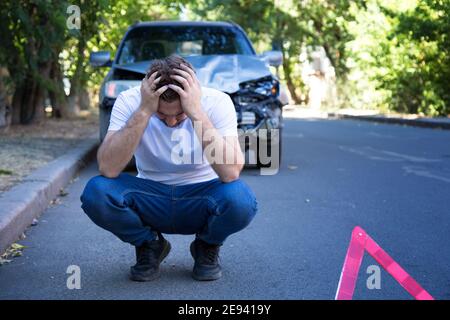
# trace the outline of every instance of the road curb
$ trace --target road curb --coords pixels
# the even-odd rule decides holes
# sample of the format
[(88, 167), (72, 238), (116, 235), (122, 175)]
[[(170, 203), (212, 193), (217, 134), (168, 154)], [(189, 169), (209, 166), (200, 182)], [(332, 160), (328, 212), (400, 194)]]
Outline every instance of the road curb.
[(94, 134), (81, 143), (64, 155), (55, 159), (43, 167), (38, 169), (23, 179), (21, 183), (0, 195), (0, 253), (2, 253), (13, 243), (18, 240), (27, 227), (30, 226), (34, 218), (38, 217), (48, 206), (50, 202), (60, 194), (60, 190), (66, 186), (76, 174), (94, 158), (99, 144), (98, 134)]
[(432, 118), (407, 119), (395, 117), (389, 117), (374, 115), (376, 116), (359, 115), (355, 115), (335, 113), (328, 113), (328, 118), (336, 118), (367, 121), (382, 123), (395, 124), (413, 126), (417, 127), (432, 128), (439, 129), (450, 130), (450, 119), (446, 118), (439, 119), (439, 118), (434, 119)]

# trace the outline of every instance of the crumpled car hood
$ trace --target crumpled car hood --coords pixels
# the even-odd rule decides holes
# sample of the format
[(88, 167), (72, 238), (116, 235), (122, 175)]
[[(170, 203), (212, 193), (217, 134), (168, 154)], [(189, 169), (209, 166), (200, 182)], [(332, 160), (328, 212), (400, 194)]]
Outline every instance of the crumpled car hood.
[[(203, 55), (201, 56), (190, 56), (185, 58), (195, 67), (198, 78), (202, 86), (214, 88), (231, 94), (239, 90), (239, 84), (246, 81), (258, 79), (267, 76), (271, 75), (268, 65), (257, 56), (245, 55)], [(150, 65), (149, 61), (123, 65), (114, 65), (117, 68), (144, 74)]]

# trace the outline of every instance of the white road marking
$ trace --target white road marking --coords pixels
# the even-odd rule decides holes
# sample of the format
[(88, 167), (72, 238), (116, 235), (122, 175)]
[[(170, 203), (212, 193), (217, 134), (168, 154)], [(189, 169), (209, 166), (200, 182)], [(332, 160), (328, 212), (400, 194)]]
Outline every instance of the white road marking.
[(357, 149), (358, 148), (354, 148), (343, 146), (339, 146), (339, 149), (345, 151), (349, 152), (354, 153), (367, 158), (371, 160), (385, 161), (392, 162), (398, 162), (407, 161), (417, 163), (432, 163), (441, 162), (441, 159), (433, 159), (414, 156), (407, 155), (395, 152), (383, 150), (378, 150), (371, 147), (365, 147)]
[(429, 178), (441, 181), (446, 183), (450, 183), (450, 178), (431, 173), (425, 168), (417, 166), (403, 166), (402, 168), (405, 172), (407, 174), (413, 174), (418, 176), (423, 177)]
[(304, 138), (304, 135), (301, 133), (292, 134), (288, 133), (283, 133), (282, 135), (283, 137), (294, 138)]

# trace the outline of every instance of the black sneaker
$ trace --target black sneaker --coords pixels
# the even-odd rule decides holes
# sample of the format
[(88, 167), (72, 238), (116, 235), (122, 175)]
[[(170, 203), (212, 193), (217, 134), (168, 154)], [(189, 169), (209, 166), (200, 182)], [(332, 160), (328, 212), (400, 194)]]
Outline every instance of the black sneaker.
[(219, 264), (219, 255), (220, 245), (215, 245), (209, 244), (199, 239), (195, 239), (190, 246), (190, 250), (191, 254), (195, 261), (193, 272), (193, 278), (196, 280), (203, 281), (218, 280), (222, 275), (221, 268)]
[(160, 274), (159, 269), (159, 265), (168, 254), (170, 252), (171, 248), (170, 242), (169, 242), (158, 232), (159, 239), (150, 241), (145, 241), (140, 247), (135, 246), (136, 252), (136, 264), (131, 267), (130, 279), (134, 281), (150, 281), (158, 278)]

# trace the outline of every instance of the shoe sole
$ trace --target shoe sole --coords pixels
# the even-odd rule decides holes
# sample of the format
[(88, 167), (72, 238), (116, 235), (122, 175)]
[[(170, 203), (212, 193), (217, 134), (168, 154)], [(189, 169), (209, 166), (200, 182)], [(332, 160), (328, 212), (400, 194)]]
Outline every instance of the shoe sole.
[[(151, 281), (156, 279), (160, 277), (160, 270), (158, 265), (158, 269), (153, 273), (149, 275), (145, 276), (140, 273), (137, 274), (133, 272), (133, 269), (131, 269), (130, 278), (132, 281), (143, 282)], [(167, 241), (167, 245), (165, 245), (162, 252), (159, 261), (159, 265), (165, 259), (171, 250), (171, 245), (169, 241)]]
[[(216, 273), (208, 275), (197, 275), (193, 269), (192, 276), (193, 278), (198, 281), (212, 281), (220, 279), (222, 277), (222, 273), (220, 269), (217, 273)], [(195, 251), (193, 243), (191, 243), (190, 248), (190, 252), (195, 262)]]
[(198, 275), (193, 272), (192, 275), (193, 279), (197, 280), (198, 281), (212, 281), (220, 279), (222, 277), (222, 273), (220, 270), (219, 272), (208, 276), (202, 276)]

